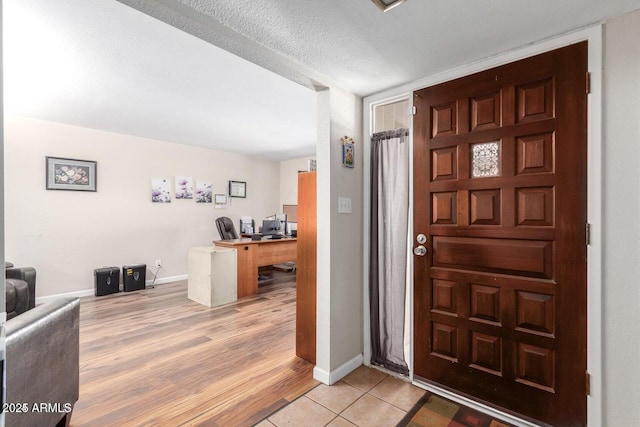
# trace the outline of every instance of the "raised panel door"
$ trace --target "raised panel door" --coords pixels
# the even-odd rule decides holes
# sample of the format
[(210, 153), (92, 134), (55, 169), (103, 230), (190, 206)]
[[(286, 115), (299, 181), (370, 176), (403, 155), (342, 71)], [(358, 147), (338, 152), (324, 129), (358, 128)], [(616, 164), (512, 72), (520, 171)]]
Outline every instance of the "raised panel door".
[(414, 147), (414, 233), (427, 235), (427, 255), (414, 257), (415, 375), (424, 381), (432, 382), (525, 417), (556, 425), (586, 425), (586, 416), (586, 152), (586, 93), (587, 47), (585, 42), (415, 92)]

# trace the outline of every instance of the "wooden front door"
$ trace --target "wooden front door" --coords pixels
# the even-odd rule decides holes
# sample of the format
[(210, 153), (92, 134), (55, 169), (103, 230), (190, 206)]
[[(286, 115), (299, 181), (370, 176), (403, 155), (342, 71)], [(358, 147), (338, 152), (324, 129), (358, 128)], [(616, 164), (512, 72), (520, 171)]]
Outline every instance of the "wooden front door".
[(586, 129), (587, 103), (586, 92), (587, 46), (585, 42), (415, 92), (414, 149), (414, 247), (419, 247), (424, 234), (426, 254), (415, 254), (415, 376), (517, 414), (559, 426), (586, 425), (586, 174), (587, 152)]

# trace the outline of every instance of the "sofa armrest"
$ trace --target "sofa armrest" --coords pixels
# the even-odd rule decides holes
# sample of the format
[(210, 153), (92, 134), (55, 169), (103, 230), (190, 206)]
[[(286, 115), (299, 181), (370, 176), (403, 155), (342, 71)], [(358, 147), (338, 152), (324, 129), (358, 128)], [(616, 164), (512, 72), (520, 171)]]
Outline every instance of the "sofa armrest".
[(28, 285), (25, 281), (17, 279), (6, 279), (5, 286), (5, 306), (7, 314), (7, 318), (10, 319), (28, 310), (29, 290)]
[[(78, 298), (59, 298), (32, 309), (6, 322), (6, 403), (27, 404), (28, 411), (24, 413), (9, 412), (5, 414), (7, 426), (55, 426), (63, 417), (70, 417), (70, 413), (79, 396), (79, 311), (80, 303)], [(45, 408), (45, 411), (33, 411), (33, 405), (38, 405), (37, 409)]]
[(29, 309), (35, 308), (36, 280), (36, 272), (35, 268), (31, 267), (13, 267), (5, 269), (6, 278), (11, 278), (23, 280), (29, 285)]

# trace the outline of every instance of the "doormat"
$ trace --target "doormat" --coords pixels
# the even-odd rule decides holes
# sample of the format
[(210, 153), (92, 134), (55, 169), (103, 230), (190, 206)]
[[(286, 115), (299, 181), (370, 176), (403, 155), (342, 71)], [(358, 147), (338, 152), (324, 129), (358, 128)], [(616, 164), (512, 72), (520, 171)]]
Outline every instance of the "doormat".
[(396, 427), (516, 427), (511, 424), (496, 419), (491, 416), (436, 395), (427, 392), (414, 406), (398, 424)]

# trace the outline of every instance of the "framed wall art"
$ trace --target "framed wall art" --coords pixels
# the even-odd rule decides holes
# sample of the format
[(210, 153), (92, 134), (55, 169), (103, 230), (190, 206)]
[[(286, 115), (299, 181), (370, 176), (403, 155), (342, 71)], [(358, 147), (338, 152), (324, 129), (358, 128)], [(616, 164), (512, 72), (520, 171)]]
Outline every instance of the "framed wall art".
[(46, 190), (64, 190), (97, 192), (97, 161), (52, 157), (46, 156)]
[(171, 203), (171, 189), (170, 180), (166, 178), (152, 178), (151, 183), (151, 201), (154, 203)]
[(212, 203), (212, 183), (208, 181), (204, 181), (198, 180), (196, 183), (196, 203)]
[(226, 208), (227, 206), (228, 200), (228, 196), (225, 194), (215, 194), (215, 208), (221, 209), (222, 208)]
[(246, 182), (236, 181), (229, 181), (229, 196), (231, 197), (242, 198), (246, 198)]
[(175, 176), (175, 199), (193, 199), (193, 180), (191, 177), (179, 176)]
[(355, 142), (352, 137), (345, 136), (341, 138), (342, 148), (342, 163), (344, 167), (349, 168), (354, 168), (354, 146)]

